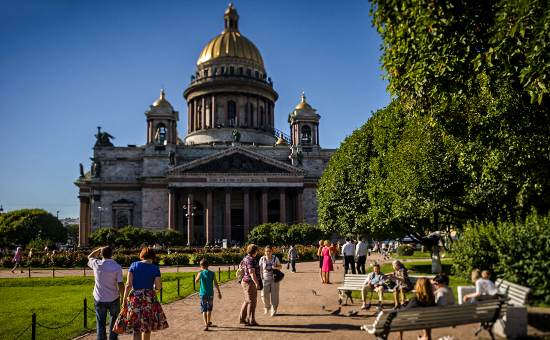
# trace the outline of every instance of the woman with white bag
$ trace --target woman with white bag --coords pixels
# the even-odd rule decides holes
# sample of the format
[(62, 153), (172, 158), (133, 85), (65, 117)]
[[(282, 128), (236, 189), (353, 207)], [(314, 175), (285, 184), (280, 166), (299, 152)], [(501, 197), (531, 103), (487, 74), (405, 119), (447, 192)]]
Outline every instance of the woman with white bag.
[(261, 292), (262, 299), (264, 304), (264, 310), (266, 315), (271, 309), (271, 316), (275, 316), (276, 314), (279, 301), (279, 288), (280, 282), (274, 282), (273, 270), (279, 270), (283, 268), (278, 258), (274, 256), (272, 248), (268, 245), (265, 249), (265, 254), (259, 261), (261, 274), (263, 282), (263, 289)]

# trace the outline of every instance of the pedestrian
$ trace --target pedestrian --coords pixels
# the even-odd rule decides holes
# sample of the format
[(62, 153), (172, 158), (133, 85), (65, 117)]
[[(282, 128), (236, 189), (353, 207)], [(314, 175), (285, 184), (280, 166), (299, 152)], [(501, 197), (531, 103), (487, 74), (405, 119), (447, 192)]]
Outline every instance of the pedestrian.
[[(146, 247), (141, 250), (140, 257), (141, 261), (132, 263), (128, 271), (122, 308), (128, 308), (127, 313), (127, 321), (125, 331), (126, 334), (134, 333), (134, 339), (150, 340), (151, 332), (161, 330), (169, 327), (166, 317), (160, 304), (155, 290), (162, 290), (161, 274), (159, 267), (153, 263), (156, 258), (155, 250), (150, 247)], [(119, 319), (123, 316), (119, 314)]]
[(343, 245), (342, 250), (344, 257), (345, 274), (347, 274), (351, 266), (351, 272), (352, 274), (356, 274), (355, 265), (354, 266), (355, 246), (350, 241), (350, 237), (346, 237), (345, 239), (346, 243)]
[(322, 250), (323, 258), (323, 262), (322, 271), (324, 282), (322, 283), (331, 284), (330, 279), (330, 272), (334, 270), (332, 260), (330, 248), (329, 249), (330, 241), (325, 239), (324, 243), (324, 247)]
[(214, 293), (213, 286), (215, 286), (218, 292), (218, 298), (221, 299), (222, 297), (220, 289), (214, 272), (209, 270), (209, 263), (207, 259), (202, 259), (200, 262), (201, 271), (200, 271), (195, 279), (195, 283), (200, 281), (200, 288), (199, 292), (201, 311), (203, 318), (205, 326), (204, 331), (208, 331), (208, 327), (212, 327), (211, 317), (212, 313)]
[(289, 260), (292, 267), (292, 273), (296, 273), (296, 267), (295, 269), (296, 260), (299, 258), (297, 249), (296, 248), (295, 249), (293, 244), (290, 245), (289, 254)]
[(324, 275), (322, 270), (323, 266), (323, 260), (324, 258), (323, 253), (323, 249), (324, 241), (322, 240), (319, 241), (319, 246), (317, 252), (318, 259), (319, 263), (319, 275), (322, 283), (325, 283)]
[(28, 254), (28, 257), (29, 259), (33, 257), (34, 256), (33, 249), (31, 248)]
[(266, 246), (264, 251), (265, 255), (260, 260), (260, 271), (263, 284), (263, 289), (261, 290), (261, 294), (264, 305), (264, 311), (266, 315), (270, 311), (272, 317), (276, 315), (279, 301), (279, 290), (280, 282), (274, 282), (273, 270), (279, 270), (283, 268), (278, 258), (274, 255), (271, 246)]
[(336, 247), (334, 242), (332, 242), (330, 247), (332, 263), (334, 264), (336, 260), (336, 256), (339, 252), (339, 248)]
[(285, 245), (282, 245), (282, 253), (284, 254), (286, 252), (286, 248)]
[(365, 264), (367, 257), (367, 245), (362, 241), (362, 237), (358, 235), (357, 240), (358, 242), (355, 251), (355, 257), (357, 265), (357, 273), (360, 274), (365, 274)]
[(15, 264), (14, 268), (12, 269), (12, 273), (14, 273), (14, 270), (19, 266), (21, 273), (23, 273), (22, 264), (22, 248), (20, 247), (19, 246), (16, 250), (16, 251), (12, 260)]
[(244, 276), (241, 282), (244, 294), (244, 301), (241, 310), (239, 323), (248, 326), (259, 326), (255, 319), (255, 311), (257, 303), (257, 291), (261, 289), (260, 282), (260, 267), (255, 258), (258, 251), (258, 246), (254, 244), (250, 244), (247, 248), (247, 256), (241, 261), (241, 265), (244, 271)]
[[(88, 255), (88, 266), (93, 269), (94, 273), (95, 281), (93, 293), (94, 299), (94, 305), (96, 313), (97, 337), (98, 340), (107, 340), (106, 330), (107, 312), (109, 313), (109, 340), (117, 340), (119, 335), (112, 330), (120, 311), (120, 297), (124, 292), (123, 276), (121, 266), (112, 259), (112, 248), (108, 246), (96, 249)], [(103, 260), (97, 259), (97, 255), (101, 253)]]
[(385, 242), (382, 242), (381, 250), (381, 254), (384, 255), (385, 255), (386, 251), (386, 246)]

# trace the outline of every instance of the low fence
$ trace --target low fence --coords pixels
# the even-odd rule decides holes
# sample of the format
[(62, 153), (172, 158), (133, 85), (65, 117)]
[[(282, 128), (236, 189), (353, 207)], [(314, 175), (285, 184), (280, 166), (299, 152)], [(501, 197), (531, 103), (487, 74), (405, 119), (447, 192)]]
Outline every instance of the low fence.
[[(66, 327), (75, 321), (79, 315), (83, 314), (83, 328), (88, 329), (88, 310), (94, 314), (96, 313), (95, 309), (89, 308), (86, 297), (83, 301), (83, 307), (78, 310), (72, 319), (62, 326), (56, 327), (49, 327), (38, 322), (36, 313), (32, 314), (31, 322), (28, 327), (24, 330), (16, 337), (12, 340), (17, 340), (26, 333), (30, 328), (31, 334), (31, 340), (37, 340), (37, 328), (41, 327), (50, 330), (60, 329)], [(187, 290), (193, 287), (193, 291), (197, 291), (197, 285), (195, 281), (196, 276), (192, 274), (192, 282), (185, 286), (182, 283), (180, 278), (177, 279), (177, 285), (170, 291), (166, 291), (164, 284), (161, 290), (159, 291), (160, 295), (160, 302), (163, 302), (163, 294), (173, 294), (177, 291), (177, 296), (180, 296), (180, 288)], [(227, 277), (228, 281), (232, 279), (231, 271), (231, 267), (228, 267), (227, 272)], [(218, 282), (220, 282), (222, 273), (220, 266), (218, 269)], [(55, 269), (52, 275), (55, 276)], [(224, 275), (225, 271), (223, 271)], [(30, 278), (30, 271), (29, 276)]]

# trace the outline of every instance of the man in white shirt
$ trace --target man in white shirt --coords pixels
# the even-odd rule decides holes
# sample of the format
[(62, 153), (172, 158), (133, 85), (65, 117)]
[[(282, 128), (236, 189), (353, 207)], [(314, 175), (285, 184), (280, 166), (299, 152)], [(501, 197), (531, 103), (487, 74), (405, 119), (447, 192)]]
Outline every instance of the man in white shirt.
[(355, 252), (355, 248), (354, 244), (350, 242), (350, 238), (346, 236), (345, 241), (347, 242), (343, 245), (342, 249), (342, 253), (344, 257), (345, 274), (347, 274), (350, 266), (351, 266), (351, 272), (352, 274), (356, 274), (356, 272), (354, 262)]
[[(117, 340), (119, 335), (112, 330), (120, 310), (120, 299), (119, 295), (123, 296), (125, 287), (123, 281), (123, 276), (121, 266), (111, 259), (113, 251), (111, 247), (107, 247), (99, 248), (93, 251), (88, 257), (88, 266), (94, 270), (95, 282), (93, 293), (94, 299), (94, 306), (96, 311), (97, 337), (98, 340), (107, 340), (105, 325), (106, 327), (107, 311), (110, 315), (109, 334), (109, 340)], [(95, 258), (101, 251), (102, 260)]]
[(356, 246), (355, 253), (355, 257), (357, 265), (357, 273), (360, 274), (365, 274), (365, 264), (367, 256), (367, 246), (366, 244), (362, 242), (362, 237), (358, 235), (357, 240), (358, 242)]
[(455, 299), (453, 291), (451, 287), (448, 287), (449, 281), (449, 277), (445, 273), (441, 273), (436, 276), (432, 281), (436, 288), (436, 290), (434, 293), (436, 302), (438, 306), (442, 306), (455, 305)]
[(362, 297), (363, 303), (361, 309), (367, 309), (369, 308), (366, 303), (368, 291), (373, 291), (377, 292), (378, 296), (378, 307), (375, 315), (379, 314), (381, 310), (381, 306), (383, 298), (384, 284), (386, 278), (384, 274), (380, 272), (380, 267), (377, 263), (373, 267), (373, 272), (369, 273), (366, 279), (362, 288)]

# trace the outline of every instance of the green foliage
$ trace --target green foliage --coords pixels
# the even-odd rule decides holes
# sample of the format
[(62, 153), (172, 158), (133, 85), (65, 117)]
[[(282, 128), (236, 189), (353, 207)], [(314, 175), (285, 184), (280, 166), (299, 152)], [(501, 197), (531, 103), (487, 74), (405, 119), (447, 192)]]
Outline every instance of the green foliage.
[(550, 304), (550, 283), (547, 279), (548, 275), (547, 269), (550, 265), (550, 215), (542, 216), (534, 212), (523, 219), (517, 217), (515, 221), (479, 222), (470, 224), (464, 231), (454, 248), (453, 255), (455, 261), (453, 269), (457, 275), (468, 278), (473, 268), (488, 269), (495, 273), (497, 277), (531, 288), (533, 299), (546, 304)]
[(490, 75), (493, 83), (509, 82), (514, 83), (540, 104), (544, 95), (548, 93), (550, 62), (550, 42), (547, 34), (550, 23), (550, 8), (546, 0), (493, 0), (485, 1), (463, 0), (426, 1), (420, 2), (412, 0), (396, 1), (372, 0), (372, 23), (378, 30), (383, 40), (381, 61), (390, 84), (388, 89), (395, 95), (408, 96), (419, 103), (427, 104), (432, 100), (445, 100), (452, 94), (468, 91), (467, 83), (476, 75), (484, 73)]
[(398, 256), (410, 256), (414, 255), (414, 251), (415, 251), (414, 247), (407, 245), (402, 245), (398, 247), (396, 251)]
[(89, 238), (91, 245), (99, 246), (103, 245), (107, 245), (116, 244), (118, 236), (117, 230), (110, 228), (103, 228), (91, 234)]
[(161, 230), (154, 233), (155, 239), (156, 237), (157, 242), (165, 247), (176, 246), (182, 245), (184, 242), (183, 236), (179, 231), (171, 229), (172, 230)]
[(56, 244), (49, 239), (34, 239), (27, 243), (25, 249), (26, 250), (34, 249), (34, 251), (35, 255), (38, 251), (44, 250), (47, 245), (49, 249), (54, 248), (53, 245)]
[(24, 209), (5, 213), (0, 216), (0, 247), (12, 247), (17, 244), (26, 244), (35, 239), (39, 239), (43, 240), (48, 239), (54, 242), (65, 242), (67, 238), (66, 230), (58, 219), (50, 213), (41, 209)]
[(268, 223), (255, 227), (249, 234), (247, 244), (256, 244), (262, 247), (267, 245), (300, 244), (309, 244), (316, 243), (318, 240), (330, 238), (330, 234), (323, 230), (322, 228), (304, 223), (296, 224), (289, 227), (289, 226), (279, 223)]
[(67, 234), (70, 240), (69, 243), (73, 243), (78, 244), (79, 230), (79, 226), (78, 224), (74, 224), (72, 225), (68, 225), (67, 230)]
[(176, 231), (160, 231), (154, 234), (149, 230), (135, 228), (131, 226), (127, 226), (119, 230), (117, 230), (110, 228), (103, 228), (91, 234), (89, 239), (92, 245), (98, 246), (109, 245), (115, 245), (121, 247), (128, 247), (151, 246), (157, 243), (157, 234), (161, 236), (164, 242), (168, 242), (168, 245), (173, 245), (178, 244), (178, 238), (181, 238), (181, 234)]

